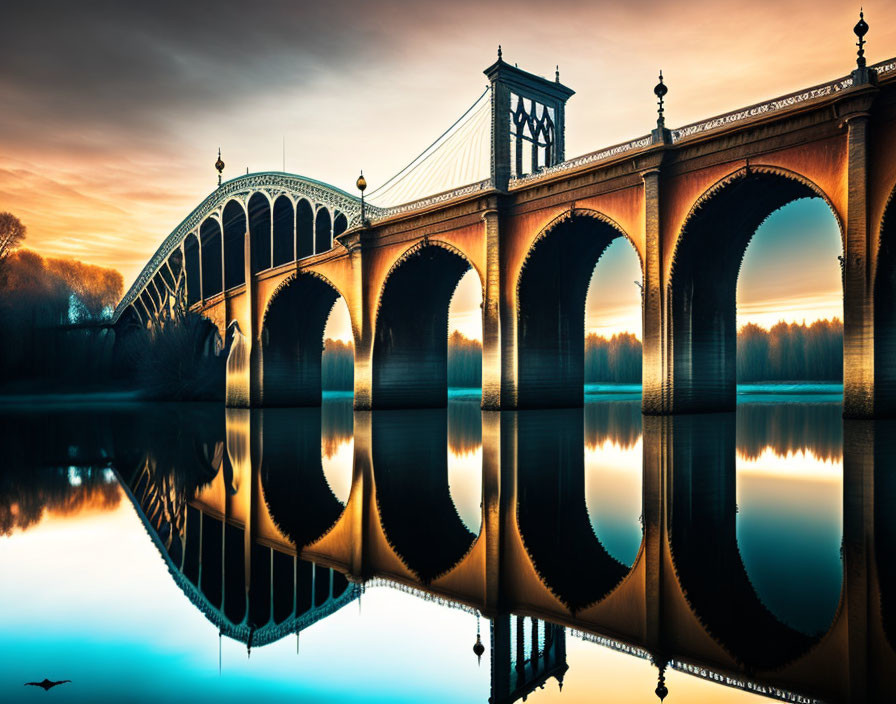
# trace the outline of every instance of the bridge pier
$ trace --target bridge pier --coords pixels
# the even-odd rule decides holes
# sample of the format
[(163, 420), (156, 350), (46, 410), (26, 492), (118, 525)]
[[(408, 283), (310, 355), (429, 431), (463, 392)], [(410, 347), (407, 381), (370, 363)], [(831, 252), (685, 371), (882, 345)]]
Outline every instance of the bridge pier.
[[(878, 262), (879, 242), (874, 236), (869, 215), (869, 154), (870, 108), (878, 90), (872, 86), (867, 85), (844, 104), (843, 111), (847, 132), (847, 208), (843, 271), (844, 319), (844, 416), (851, 418), (872, 418), (889, 405), (892, 411), (893, 400), (884, 398), (875, 387), (884, 365), (893, 363), (877, 357), (874, 282), (875, 266)], [(881, 370), (876, 369), (877, 361), (881, 362)]]

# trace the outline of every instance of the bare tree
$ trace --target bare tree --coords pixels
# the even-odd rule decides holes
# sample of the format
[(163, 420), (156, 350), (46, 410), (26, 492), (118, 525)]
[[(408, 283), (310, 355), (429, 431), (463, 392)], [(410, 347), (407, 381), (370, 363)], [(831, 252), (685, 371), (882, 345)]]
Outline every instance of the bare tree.
[(0, 271), (2, 271), (4, 263), (9, 254), (25, 239), (26, 233), (26, 227), (17, 217), (8, 212), (0, 212)]

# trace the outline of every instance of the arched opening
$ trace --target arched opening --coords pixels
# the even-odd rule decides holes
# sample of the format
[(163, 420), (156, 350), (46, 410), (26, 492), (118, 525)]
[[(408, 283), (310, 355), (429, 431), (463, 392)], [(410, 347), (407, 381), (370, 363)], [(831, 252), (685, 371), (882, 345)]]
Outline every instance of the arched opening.
[(296, 252), (299, 259), (310, 256), (314, 253), (314, 216), (311, 204), (305, 198), (298, 201), (296, 208)]
[(746, 249), (737, 282), (737, 381), (742, 391), (753, 388), (747, 385), (787, 382), (818, 390), (819, 384), (838, 384), (842, 381), (843, 363), (843, 305), (842, 272), (838, 258), (842, 253), (842, 242), (838, 225), (826, 203), (820, 197), (791, 202), (770, 215), (757, 230)]
[(282, 195), (274, 201), (273, 216), (273, 266), (278, 266), (293, 261), (295, 257), (294, 246), (294, 211), (292, 203), (287, 196)]
[(340, 296), (334, 304), (327, 319), (323, 334), (322, 373), (322, 389), (335, 398), (352, 394), (354, 386), (354, 341), (350, 313), (344, 299)]
[(200, 266), (199, 243), (195, 234), (191, 233), (186, 236), (184, 244), (185, 263), (186, 269), (187, 301), (188, 306), (198, 303), (202, 298), (200, 271)]
[(252, 274), (257, 273), (271, 267), (271, 254), (272, 224), (270, 203), (265, 195), (260, 193), (254, 193), (248, 203), (249, 226), (252, 254)]
[(214, 218), (207, 218), (202, 224), (200, 229), (202, 271), (202, 298), (207, 299), (222, 292), (223, 279), (222, 241), (221, 229), (219, 223)]
[(388, 276), (381, 291), (373, 348), (373, 385), (372, 406), (378, 408), (442, 407), (447, 404), (447, 336), (449, 303), (459, 281), (471, 264), (459, 254), (439, 245), (425, 245), (407, 254), (395, 265)]
[(518, 328), (517, 332), (518, 360), (517, 377), (518, 389), (517, 406), (521, 408), (532, 407), (568, 407), (581, 406), (584, 400), (585, 360), (584, 348), (586, 296), (591, 278), (598, 260), (613, 240), (623, 235), (621, 229), (594, 213), (578, 213), (564, 217), (550, 226), (533, 244), (521, 271), (517, 289), (518, 311)]
[(245, 247), (246, 217), (242, 205), (236, 201), (232, 200), (225, 205), (223, 213), (224, 255), (224, 268), (225, 290), (245, 283)]
[(642, 280), (640, 258), (629, 240), (619, 236), (603, 252), (592, 273), (586, 298), (585, 335), (585, 364), (586, 404), (595, 393), (599, 399), (607, 393), (635, 392), (640, 388), (642, 377)]
[(875, 379), (874, 403), (876, 415), (896, 415), (896, 188), (891, 194), (880, 225), (880, 244), (874, 286), (874, 324), (875, 338), (874, 361)]
[(451, 396), (467, 400), (474, 394), (481, 399), (482, 373), (482, 289), (478, 273), (472, 267), (461, 278), (451, 298), (448, 315), (448, 384)]
[(339, 294), (336, 289), (322, 279), (310, 274), (299, 274), (276, 292), (267, 309), (262, 326), (262, 361), (263, 405), (268, 406), (294, 406), (317, 405), (321, 403), (322, 382), (321, 367), (325, 325)]
[(333, 237), (334, 239), (345, 232), (347, 228), (348, 222), (346, 217), (344, 213), (340, 213), (335, 216), (333, 227)]
[[(672, 403), (675, 411), (733, 410), (736, 402), (737, 354), (737, 304), (738, 276), (746, 249), (760, 225), (773, 213), (791, 202), (806, 198), (818, 198), (819, 194), (813, 186), (797, 177), (774, 172), (742, 171), (714, 188), (700, 200), (683, 227), (675, 255), (669, 290), (672, 322)], [(795, 278), (804, 267), (796, 257), (796, 266), (783, 274), (784, 278)], [(812, 253), (804, 249), (801, 253), (804, 259)], [(779, 287), (782, 282), (766, 281)]]
[(317, 212), (315, 220), (315, 253), (320, 253), (330, 250), (332, 246), (332, 221), (329, 211), (324, 207), (320, 207)]

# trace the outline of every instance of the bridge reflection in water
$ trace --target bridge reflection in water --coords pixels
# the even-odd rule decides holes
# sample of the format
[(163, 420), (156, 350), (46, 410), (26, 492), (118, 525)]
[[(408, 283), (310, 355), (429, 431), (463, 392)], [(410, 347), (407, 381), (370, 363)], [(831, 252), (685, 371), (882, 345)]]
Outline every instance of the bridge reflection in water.
[[(657, 677), (673, 668), (787, 700), (885, 701), (896, 657), (893, 614), (896, 481), (892, 473), (896, 427), (881, 421), (841, 421), (839, 404), (743, 404), (737, 414), (642, 418), (638, 399), (601, 402), (572, 411), (482, 412), (477, 399), (453, 401), (445, 411), (352, 411), (350, 398), (335, 398), (318, 408), (249, 410), (202, 407), (82, 418), (44, 443), (37, 465), (50, 464), (55, 451), (66, 454), (65, 463), (114, 469), (178, 586), (222, 634), (256, 648), (305, 629), (358, 598), (366, 588), (388, 585), (487, 618), (480, 640), (491, 664), (491, 702), (512, 702), (567, 672), (566, 647), (570, 634), (652, 660)], [(25, 415), (5, 431), (24, 437), (37, 434), (43, 420)]]

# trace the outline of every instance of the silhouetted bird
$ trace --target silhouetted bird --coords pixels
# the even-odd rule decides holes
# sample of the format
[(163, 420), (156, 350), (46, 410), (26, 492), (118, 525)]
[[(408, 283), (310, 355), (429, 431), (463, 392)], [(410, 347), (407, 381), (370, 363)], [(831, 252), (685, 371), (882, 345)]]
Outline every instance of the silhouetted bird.
[(23, 686), (35, 686), (43, 688), (46, 691), (58, 685), (71, 682), (71, 680), (51, 681), (45, 678), (42, 682), (28, 682)]

